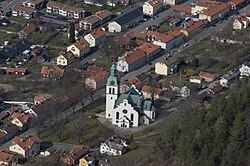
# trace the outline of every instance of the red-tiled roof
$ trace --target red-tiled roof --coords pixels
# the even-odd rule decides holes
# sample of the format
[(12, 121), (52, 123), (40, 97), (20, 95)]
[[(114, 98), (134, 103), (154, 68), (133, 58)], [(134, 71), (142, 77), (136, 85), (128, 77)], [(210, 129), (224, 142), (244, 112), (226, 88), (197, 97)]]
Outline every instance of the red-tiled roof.
[(201, 13), (202, 14), (209, 15), (207, 16), (212, 16), (217, 14), (228, 8), (229, 10), (229, 6), (225, 3), (214, 3), (210, 8), (202, 10)]
[(9, 162), (16, 154), (10, 151), (6, 150), (2, 150), (1, 152), (0, 150), (0, 161), (5, 163), (9, 163)]
[(12, 141), (13, 144), (15, 144), (19, 145), (22, 149), (26, 151), (26, 150), (30, 149), (33, 144), (36, 143), (40, 143), (41, 141), (36, 135), (32, 134), (26, 137), (15, 136)]
[(136, 51), (129, 52), (125, 52), (126, 55), (124, 56), (123, 60), (127, 62), (128, 64), (132, 64), (139, 60), (143, 58), (146, 58), (146, 54), (141, 50), (134, 50)]
[(157, 95), (161, 95), (160, 94), (163, 90), (159, 88), (153, 87), (147, 86), (149, 85), (144, 85), (141, 90), (143, 92), (149, 93)]

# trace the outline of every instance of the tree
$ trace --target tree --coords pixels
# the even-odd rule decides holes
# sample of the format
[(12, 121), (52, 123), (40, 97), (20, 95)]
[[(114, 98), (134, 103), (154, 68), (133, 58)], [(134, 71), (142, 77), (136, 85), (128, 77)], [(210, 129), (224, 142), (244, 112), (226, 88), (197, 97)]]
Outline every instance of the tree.
[(198, 58), (194, 58), (191, 63), (192, 66), (194, 67), (198, 67), (199, 66), (199, 62)]
[(74, 43), (75, 41), (75, 26), (74, 22), (72, 22), (70, 23), (69, 34), (69, 41), (70, 43)]

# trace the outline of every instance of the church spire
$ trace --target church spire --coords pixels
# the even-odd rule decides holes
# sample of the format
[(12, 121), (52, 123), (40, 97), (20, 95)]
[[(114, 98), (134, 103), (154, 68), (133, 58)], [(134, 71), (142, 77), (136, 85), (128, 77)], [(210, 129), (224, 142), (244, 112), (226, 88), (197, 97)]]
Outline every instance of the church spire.
[(116, 66), (114, 62), (111, 67), (111, 76), (114, 77), (115, 77)]

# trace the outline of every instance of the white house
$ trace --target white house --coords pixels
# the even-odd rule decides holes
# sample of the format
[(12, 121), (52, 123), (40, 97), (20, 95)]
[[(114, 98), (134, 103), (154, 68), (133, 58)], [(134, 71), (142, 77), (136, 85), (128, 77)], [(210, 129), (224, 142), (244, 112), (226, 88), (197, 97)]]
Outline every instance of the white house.
[(192, 83), (201, 84), (202, 80), (203, 79), (198, 76), (191, 76), (190, 79), (191, 84)]
[(250, 74), (250, 67), (247, 65), (242, 64), (241, 68), (239, 69), (240, 73), (240, 77), (242, 78), (244, 76), (249, 76)]
[(239, 17), (235, 17), (233, 24), (233, 29), (238, 30), (244, 29), (248, 27), (249, 26), (249, 22), (250, 20), (245, 16), (237, 16)]
[(100, 29), (96, 30), (91, 31), (89, 34), (88, 34), (84, 36), (84, 38), (90, 45), (90, 47), (94, 47), (102, 44), (106, 38), (106, 32), (104, 30)]
[(112, 123), (113, 124), (119, 127), (124, 128), (137, 127), (140, 125), (147, 125), (154, 121), (155, 119), (156, 114), (156, 110), (151, 101), (152, 100), (146, 100), (140, 92), (133, 86), (127, 91), (122, 94), (119, 94), (119, 82), (115, 74), (116, 67), (114, 63), (111, 68), (111, 74), (109, 78), (107, 79), (106, 90), (106, 118), (110, 119)]
[(143, 14), (145, 15), (152, 16), (154, 15), (162, 9), (163, 5), (162, 1), (160, 0), (150, 0), (152, 1), (145, 2), (143, 6)]
[(103, 143), (102, 142), (100, 146), (100, 150), (101, 154), (104, 154), (105, 153), (109, 155), (120, 155), (124, 154), (127, 150), (127, 145), (128, 147), (126, 140), (123, 139), (115, 135), (111, 137)]
[(184, 37), (182, 32), (181, 32), (177, 30), (171, 30), (165, 33), (161, 33), (153, 31), (148, 31), (147, 34), (147, 41), (150, 42), (154, 42), (152, 43), (159, 46), (163, 49), (165, 49), (167, 50), (171, 49), (176, 46), (180, 45), (182, 42)]
[(117, 67), (116, 69), (121, 72), (129, 72), (134, 70), (142, 66), (146, 63), (146, 56), (145, 52), (139, 49), (131, 52), (125, 52), (124, 55), (118, 58)]

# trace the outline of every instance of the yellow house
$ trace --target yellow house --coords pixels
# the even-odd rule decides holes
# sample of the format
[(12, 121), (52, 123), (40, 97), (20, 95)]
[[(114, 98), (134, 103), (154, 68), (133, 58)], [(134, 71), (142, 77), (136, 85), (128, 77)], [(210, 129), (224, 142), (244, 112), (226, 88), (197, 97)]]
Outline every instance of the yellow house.
[(152, 16), (158, 12), (162, 9), (163, 4), (161, 0), (152, 0), (148, 2), (146, 2), (144, 3), (143, 8), (143, 14), (145, 15)]
[(57, 65), (66, 66), (73, 62), (74, 58), (72, 53), (70, 52), (60, 52), (58, 57), (56, 58), (57, 60)]
[(157, 62), (156, 64), (155, 62), (155, 73), (159, 75), (163, 75), (167, 76), (168, 74), (168, 67), (166, 63), (161, 62)]
[(79, 159), (79, 166), (91, 166), (95, 165), (95, 159), (94, 158), (87, 155), (83, 157), (84, 158)]
[(33, 134), (26, 137), (21, 137), (17, 136), (13, 138), (11, 147), (10, 145), (9, 148), (9, 150), (16, 153), (21, 155), (25, 158), (33, 157), (35, 155), (40, 151), (40, 144), (41, 140), (35, 135)]
[(70, 51), (74, 56), (78, 58), (81, 57), (90, 52), (90, 45), (85, 39), (81, 39), (83, 40), (78, 41), (71, 45), (67, 47), (67, 51)]

